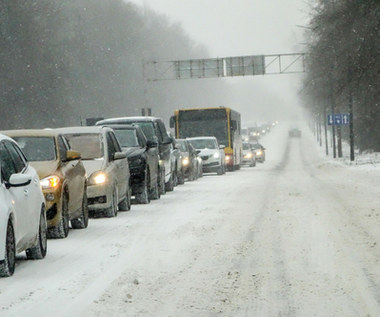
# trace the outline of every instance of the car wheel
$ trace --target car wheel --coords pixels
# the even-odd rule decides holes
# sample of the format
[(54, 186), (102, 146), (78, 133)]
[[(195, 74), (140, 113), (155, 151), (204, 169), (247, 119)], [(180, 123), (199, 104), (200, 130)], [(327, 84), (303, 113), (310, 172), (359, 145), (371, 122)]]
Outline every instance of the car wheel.
[(59, 223), (56, 227), (48, 228), (48, 238), (60, 239), (65, 238), (68, 236), (69, 230), (69, 218), (68, 203), (68, 199), (67, 194), (64, 194), (62, 200), (61, 219)]
[(150, 199), (155, 200), (161, 199), (160, 198), (159, 181), (159, 176), (157, 176), (157, 179), (154, 185), (154, 186), (151, 187), (149, 191)]
[(0, 265), (0, 276), (3, 277), (8, 277), (13, 275), (15, 268), (16, 254), (14, 229), (12, 224), (10, 220), (8, 221), (6, 237), (5, 250), (5, 256), (4, 260)]
[(149, 204), (150, 202), (149, 191), (148, 187), (150, 182), (148, 175), (149, 171), (147, 169), (145, 172), (145, 177), (143, 183), (143, 191), (140, 193), (136, 195), (136, 200), (138, 204)]
[(165, 177), (165, 170), (163, 170), (165, 169), (161, 170), (160, 174), (159, 187), (160, 195), (164, 195), (166, 194)]
[(111, 202), (111, 206), (105, 210), (105, 216), (108, 217), (115, 217), (117, 216), (118, 208), (118, 201), (116, 188), (114, 188), (112, 193)]
[(178, 184), (181, 185), (185, 183), (185, 179), (183, 171), (181, 171), (178, 175)]
[(121, 211), (129, 211), (131, 208), (131, 197), (132, 195), (131, 190), (131, 186), (129, 183), (128, 185), (125, 198), (118, 204), (118, 210)]
[(174, 187), (176, 187), (178, 184), (178, 173), (177, 166), (174, 173), (173, 182)]
[(165, 182), (165, 188), (167, 192), (170, 192), (174, 190), (174, 183), (173, 176), (173, 172), (172, 172), (169, 180), (166, 184)]
[(46, 256), (47, 250), (47, 225), (46, 220), (45, 209), (43, 206), (40, 216), (39, 227), (37, 243), (35, 246), (26, 250), (26, 254), (28, 259), (36, 260), (38, 259), (42, 259)]
[(82, 229), (87, 228), (89, 219), (88, 203), (87, 196), (87, 188), (85, 188), (84, 191), (84, 193), (82, 201), (81, 215), (79, 218), (71, 220), (71, 224), (73, 229)]
[(217, 175), (223, 175), (224, 174), (223, 171), (223, 166), (220, 166), (217, 171)]

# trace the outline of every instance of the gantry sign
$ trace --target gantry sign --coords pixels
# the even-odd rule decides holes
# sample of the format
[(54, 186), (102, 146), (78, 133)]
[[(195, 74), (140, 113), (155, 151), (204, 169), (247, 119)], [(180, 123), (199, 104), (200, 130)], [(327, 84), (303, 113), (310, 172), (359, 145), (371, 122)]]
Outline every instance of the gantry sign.
[(171, 80), (189, 79), (210, 78), (230, 77), (241, 76), (249, 76), (271, 74), (284, 74), (305, 72), (305, 53), (293, 53), (291, 54), (263, 55), (231, 57), (204, 59), (181, 60), (173, 61), (158, 61), (146, 62), (144, 65), (144, 76), (148, 81)]

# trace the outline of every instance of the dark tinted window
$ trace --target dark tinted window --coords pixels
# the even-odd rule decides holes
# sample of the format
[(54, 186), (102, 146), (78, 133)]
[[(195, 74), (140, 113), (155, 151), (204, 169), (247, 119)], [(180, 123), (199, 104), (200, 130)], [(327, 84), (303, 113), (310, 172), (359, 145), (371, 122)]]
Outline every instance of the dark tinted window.
[(16, 169), (12, 159), (7, 149), (5, 148), (4, 143), (0, 143), (0, 153), (1, 171), (2, 179), (5, 181), (9, 181), (10, 176), (15, 173), (16, 173)]
[(10, 142), (4, 142), (4, 144), (10, 155), (13, 161), (15, 167), (16, 173), (18, 173), (22, 172), (26, 165), (22, 157), (14, 144)]
[(111, 133), (107, 133), (106, 136), (107, 141), (107, 145), (108, 159), (111, 160), (114, 158), (114, 154), (116, 151), (116, 149), (114, 143), (112, 139)]

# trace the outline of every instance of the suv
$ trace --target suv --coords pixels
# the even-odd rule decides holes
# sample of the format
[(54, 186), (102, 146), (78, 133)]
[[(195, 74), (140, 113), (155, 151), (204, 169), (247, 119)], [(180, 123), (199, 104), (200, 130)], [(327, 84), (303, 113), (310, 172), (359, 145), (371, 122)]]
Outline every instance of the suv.
[(174, 183), (174, 174), (172, 170), (171, 157), (171, 144), (173, 143), (173, 139), (167, 135), (166, 129), (165, 125), (161, 119), (156, 117), (140, 116), (138, 117), (130, 117), (112, 118), (99, 121), (95, 124), (98, 126), (100, 125), (117, 124), (134, 124), (139, 126), (144, 133), (148, 141), (157, 142), (158, 146), (160, 161), (160, 194), (165, 194), (167, 190), (172, 190)]
[(73, 149), (81, 151), (82, 160), (88, 176), (88, 185), (87, 189), (88, 201), (88, 208), (93, 213), (98, 213), (102, 212), (107, 217), (116, 217), (118, 210), (130, 211), (131, 203), (131, 194), (129, 164), (125, 153), (123, 153), (112, 128), (102, 127), (71, 127), (58, 129), (66, 138)]
[(216, 137), (196, 137), (192, 138), (186, 138), (199, 153), (199, 155), (202, 159), (203, 165), (203, 172), (206, 173), (211, 172), (215, 172), (219, 175), (225, 174), (226, 168), (225, 164), (225, 160), (224, 145), (218, 145), (218, 141), (217, 141)]
[(26, 129), (24, 130), (14, 130), (4, 131), (5, 134), (13, 138), (18, 144), (24, 153), (31, 166), (35, 168), (39, 176), (42, 189), (46, 200), (48, 236), (50, 238), (66, 238), (69, 232), (69, 222), (71, 221), (72, 228), (77, 229), (87, 228), (88, 224), (88, 214), (86, 188), (87, 188), (86, 171), (80, 159), (80, 153), (72, 150), (63, 135), (55, 130), (49, 130), (37, 129), (33, 130)]
[(0, 277), (6, 277), (10, 276), (14, 273), (16, 258), (16, 254), (25, 251), (28, 259), (41, 259), (45, 257), (47, 249), (45, 201), (40, 187), (38, 174), (35, 170), (27, 161), (24, 155), (16, 143), (8, 137), (0, 134), (0, 166), (1, 170), (0, 177)]
[(150, 199), (160, 199), (159, 186), (159, 163), (158, 144), (155, 142), (147, 141), (145, 136), (140, 127), (136, 125), (130, 125), (110, 124), (106, 126), (113, 129), (122, 149), (127, 155), (130, 171), (132, 190), (132, 195), (135, 196), (135, 201), (140, 204), (146, 204), (150, 202)]

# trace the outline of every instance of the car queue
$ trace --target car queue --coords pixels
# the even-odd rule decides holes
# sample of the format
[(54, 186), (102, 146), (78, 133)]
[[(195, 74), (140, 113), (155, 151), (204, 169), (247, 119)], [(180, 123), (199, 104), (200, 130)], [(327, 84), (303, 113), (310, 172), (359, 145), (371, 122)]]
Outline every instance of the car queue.
[[(217, 138), (212, 136), (175, 139), (166, 129), (162, 119), (154, 117), (122, 117), (98, 121), (95, 126), (68, 127), (55, 129), (41, 129), (9, 130), (0, 132), (0, 166), (1, 170), (0, 203), (0, 277), (12, 276), (15, 268), (16, 254), (25, 251), (28, 259), (42, 259), (47, 253), (47, 238), (62, 239), (68, 237), (70, 226), (74, 229), (87, 229), (90, 216), (116, 217), (118, 212), (131, 210), (131, 203), (146, 204), (187, 181), (194, 181), (205, 173), (214, 172), (222, 176), (226, 171), (226, 162), (223, 144), (219, 146)], [(252, 158), (249, 165), (254, 166)], [(258, 154), (251, 154), (256, 158)]]

